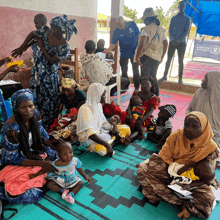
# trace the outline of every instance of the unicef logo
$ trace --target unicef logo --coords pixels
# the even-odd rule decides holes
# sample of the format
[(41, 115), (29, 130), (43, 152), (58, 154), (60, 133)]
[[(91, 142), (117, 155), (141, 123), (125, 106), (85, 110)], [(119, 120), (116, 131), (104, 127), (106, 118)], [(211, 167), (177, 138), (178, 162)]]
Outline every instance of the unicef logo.
[(212, 48), (211, 46), (210, 52), (213, 54), (219, 54), (220, 50), (220, 48), (217, 46), (213, 46)]

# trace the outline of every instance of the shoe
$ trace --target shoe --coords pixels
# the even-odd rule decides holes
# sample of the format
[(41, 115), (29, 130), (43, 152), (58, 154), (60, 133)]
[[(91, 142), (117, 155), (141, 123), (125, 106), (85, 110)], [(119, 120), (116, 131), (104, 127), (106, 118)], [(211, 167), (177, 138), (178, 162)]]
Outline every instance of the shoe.
[(179, 78), (178, 81), (179, 84), (183, 84), (182, 78)]
[(75, 201), (73, 197), (69, 194), (65, 197), (65, 201), (71, 204), (74, 204)]
[(65, 198), (69, 192), (68, 188), (67, 190), (66, 188), (63, 192), (61, 197), (63, 198), (61, 199), (65, 199)]
[(162, 78), (158, 80), (159, 83), (167, 80), (167, 76), (163, 76)]

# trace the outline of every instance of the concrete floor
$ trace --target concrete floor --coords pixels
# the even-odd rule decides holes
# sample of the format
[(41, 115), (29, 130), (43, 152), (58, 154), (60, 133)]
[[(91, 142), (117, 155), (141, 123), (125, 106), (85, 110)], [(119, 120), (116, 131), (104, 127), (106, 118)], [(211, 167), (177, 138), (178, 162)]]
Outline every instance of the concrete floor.
[[(169, 76), (168, 80), (172, 82), (178, 82), (178, 80), (176, 76), (178, 75), (178, 58), (177, 53), (176, 51), (172, 69), (172, 73), (169, 72)], [(185, 66), (188, 62), (192, 61), (192, 56), (194, 47), (194, 40), (189, 39), (188, 43), (187, 44), (186, 52), (185, 53), (184, 64)], [(108, 48), (109, 46), (109, 44), (110, 34), (105, 32), (98, 32), (97, 35), (97, 41), (100, 39), (104, 39), (105, 41), (105, 47)], [(162, 77), (164, 72), (165, 66), (167, 59), (167, 52), (163, 60), (163, 61), (159, 66), (157, 73), (157, 79), (163, 78)], [(202, 85), (201, 84), (201, 80), (183, 79), (183, 83), (190, 84), (198, 86)], [(203, 61), (207, 62), (220, 63), (219, 61), (215, 61), (207, 58), (194, 58), (193, 60), (198, 61)], [(131, 77), (133, 76), (131, 63), (129, 61), (128, 70), (128, 76)]]

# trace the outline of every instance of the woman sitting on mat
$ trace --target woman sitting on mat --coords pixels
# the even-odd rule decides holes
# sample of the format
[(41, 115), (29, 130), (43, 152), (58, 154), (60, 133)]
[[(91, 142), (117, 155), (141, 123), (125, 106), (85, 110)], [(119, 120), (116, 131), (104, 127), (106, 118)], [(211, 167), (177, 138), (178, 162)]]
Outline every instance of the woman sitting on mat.
[[(153, 82), (150, 77), (143, 77), (141, 81), (141, 91), (135, 91), (133, 94), (133, 96), (139, 96), (143, 102), (142, 105), (144, 107), (145, 111), (143, 117), (136, 121), (134, 125), (136, 127), (140, 127), (140, 125), (147, 128), (148, 129), (152, 122), (151, 121), (153, 117), (152, 114), (153, 112), (157, 107), (159, 103), (159, 98), (153, 93), (154, 89)], [(126, 123), (130, 125), (133, 121), (132, 108), (133, 107), (130, 102), (129, 105), (127, 109)]]
[(202, 81), (201, 88), (198, 89), (195, 93), (188, 107), (186, 112), (187, 114), (191, 112), (192, 111), (199, 111), (206, 115), (209, 121), (212, 128), (212, 130), (214, 134), (213, 140), (215, 141), (219, 148), (220, 148), (220, 110), (219, 112), (220, 106), (220, 98), (219, 94), (220, 88), (220, 72), (218, 71), (209, 71), (211, 72), (207, 72), (207, 73)]
[[(142, 162), (138, 167), (137, 173), (139, 182), (142, 187), (142, 192), (144, 196), (148, 198), (151, 203), (155, 203), (162, 200), (174, 205), (181, 206), (182, 210), (178, 215), (178, 217), (182, 217), (186, 220), (192, 215), (197, 217), (206, 218), (210, 216), (215, 200), (215, 196), (209, 186), (205, 184), (196, 188), (191, 189), (193, 198), (194, 198), (192, 203), (191, 200), (182, 200), (172, 191), (168, 187), (172, 181), (168, 172), (168, 166), (174, 162), (187, 165), (197, 163), (202, 160), (206, 160), (214, 167), (219, 154), (219, 151), (216, 144), (212, 139), (213, 135), (211, 127), (207, 118), (202, 112), (192, 112), (186, 116), (184, 123), (184, 128), (174, 132), (168, 137), (159, 154), (160, 155), (154, 154), (148, 160)], [(215, 177), (211, 183), (217, 190), (219, 186), (218, 180)]]
[(78, 89), (78, 85), (71, 75), (65, 75), (64, 76), (62, 79), (62, 92), (60, 96), (60, 102), (58, 118), (62, 118), (62, 111), (64, 107), (67, 109), (67, 113), (71, 112), (70, 111), (70, 109), (74, 108), (79, 109), (81, 105), (85, 103), (86, 99), (86, 94), (82, 91)]
[[(42, 122), (40, 114), (35, 108), (33, 103), (34, 99), (33, 93), (28, 89), (22, 89), (13, 94), (11, 98), (13, 107), (15, 114), (7, 120), (3, 127), (2, 137), (1, 144), (4, 146), (1, 150), (1, 165), (12, 165), (28, 167), (36, 166), (40, 167), (48, 172), (52, 172), (57, 169), (52, 166), (50, 161), (56, 160), (57, 155), (56, 151), (52, 150), (53, 146), (49, 141), (49, 137), (46, 131), (42, 126)], [(5, 199), (9, 201), (9, 203), (35, 203), (39, 201), (43, 196), (43, 192), (39, 189), (33, 188), (29, 188), (22, 194), (17, 197), (12, 197), (7, 193), (5, 189), (1, 189), (0, 198)], [(10, 172), (6, 175), (10, 176)]]
[[(93, 83), (89, 88), (87, 94), (87, 98), (86, 103), (81, 106), (78, 113), (77, 120), (77, 134), (81, 143), (81, 147), (88, 150), (92, 152), (96, 152), (102, 156), (112, 156), (113, 154), (112, 146), (109, 142), (111, 139), (111, 135), (101, 129), (105, 122), (107, 121), (104, 115), (101, 103), (105, 103), (105, 95), (106, 93), (105, 86), (99, 83)], [(95, 146), (99, 144), (99, 147)]]

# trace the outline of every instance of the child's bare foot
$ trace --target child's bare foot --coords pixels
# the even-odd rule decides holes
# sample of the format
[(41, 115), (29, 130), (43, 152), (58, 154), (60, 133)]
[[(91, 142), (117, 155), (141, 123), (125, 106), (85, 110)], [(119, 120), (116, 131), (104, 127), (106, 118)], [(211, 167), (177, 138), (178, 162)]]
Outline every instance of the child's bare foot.
[(111, 157), (116, 153), (113, 151), (108, 153), (104, 156), (107, 157)]

